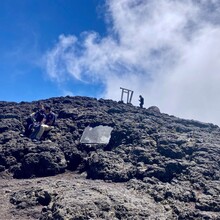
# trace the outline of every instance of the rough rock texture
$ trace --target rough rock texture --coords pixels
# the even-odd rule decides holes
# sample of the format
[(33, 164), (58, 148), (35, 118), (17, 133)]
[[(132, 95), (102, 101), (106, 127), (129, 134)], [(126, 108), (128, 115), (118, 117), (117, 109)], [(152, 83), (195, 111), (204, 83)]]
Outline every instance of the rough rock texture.
[[(26, 103), (0, 102), (0, 197), (1, 201), (0, 210), (2, 219), (39, 219), (43, 220), (56, 219), (206, 219), (220, 219), (220, 130), (218, 126), (191, 120), (185, 120), (161, 113), (158, 107), (154, 106), (147, 109), (140, 108), (110, 100), (96, 99), (84, 97), (62, 97), (42, 100), (43, 103), (51, 105), (57, 116), (57, 122), (55, 127), (42, 142), (35, 143), (26, 137), (22, 137), (26, 118), (36, 106), (36, 102)], [(103, 125), (111, 126), (113, 130), (108, 144), (83, 144), (79, 142), (84, 129), (88, 125), (92, 127)]]

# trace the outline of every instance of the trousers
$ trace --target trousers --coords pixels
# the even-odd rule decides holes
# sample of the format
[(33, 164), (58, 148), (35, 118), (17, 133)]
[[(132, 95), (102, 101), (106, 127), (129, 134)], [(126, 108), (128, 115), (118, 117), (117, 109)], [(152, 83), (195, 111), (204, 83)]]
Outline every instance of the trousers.
[(51, 130), (53, 127), (54, 126), (50, 126), (45, 124), (41, 124), (38, 132), (36, 135), (36, 139), (40, 140), (44, 132), (47, 131)]

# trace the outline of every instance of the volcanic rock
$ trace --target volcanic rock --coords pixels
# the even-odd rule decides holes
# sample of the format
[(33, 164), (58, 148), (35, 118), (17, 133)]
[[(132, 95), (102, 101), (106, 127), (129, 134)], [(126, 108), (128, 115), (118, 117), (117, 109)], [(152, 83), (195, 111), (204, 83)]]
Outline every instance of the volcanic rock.
[[(218, 126), (193, 120), (187, 120), (161, 113), (159, 108), (155, 106), (145, 109), (115, 101), (85, 97), (72, 97), (68, 96), (39, 100), (44, 104), (50, 105), (57, 116), (56, 125), (41, 142), (34, 142), (23, 134), (27, 117), (37, 105), (37, 102), (0, 102), (0, 198), (2, 202), (0, 209), (2, 219), (39, 219), (43, 220), (62, 219), (176, 219), (220, 219), (220, 130)], [(79, 142), (86, 127), (94, 128), (98, 126), (108, 126), (113, 129), (108, 143), (104, 144), (100, 142), (89, 144)]]

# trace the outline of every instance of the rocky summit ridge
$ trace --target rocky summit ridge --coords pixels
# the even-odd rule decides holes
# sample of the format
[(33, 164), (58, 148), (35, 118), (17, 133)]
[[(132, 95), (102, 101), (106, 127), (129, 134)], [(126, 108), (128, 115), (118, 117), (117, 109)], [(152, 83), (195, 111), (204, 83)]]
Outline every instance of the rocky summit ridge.
[[(194, 120), (187, 120), (161, 113), (157, 107), (142, 108), (110, 100), (99, 99), (84, 97), (71, 97), (67, 96), (41, 100), (42, 103), (50, 105), (57, 116), (56, 125), (44, 141), (34, 143), (27, 137), (22, 137), (26, 117), (31, 113), (37, 102), (0, 102), (0, 195), (1, 203), (0, 207), (1, 219), (11, 220), (16, 219), (66, 220), (73, 219), (129, 219), (133, 220), (146, 219), (152, 220), (157, 219), (220, 219), (220, 128), (212, 124), (199, 122)], [(100, 125), (113, 127), (109, 144), (86, 144), (79, 142), (86, 126), (95, 127)]]

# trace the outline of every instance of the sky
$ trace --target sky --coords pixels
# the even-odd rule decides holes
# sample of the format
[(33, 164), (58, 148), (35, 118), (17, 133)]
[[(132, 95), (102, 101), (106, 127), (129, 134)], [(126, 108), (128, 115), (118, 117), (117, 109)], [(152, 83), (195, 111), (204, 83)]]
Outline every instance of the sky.
[(159, 0), (155, 1), (147, 0), (0, 0), (0, 7), (0, 96), (0, 101), (31, 101), (63, 96), (87, 96), (97, 98), (111, 99), (117, 101), (121, 99), (121, 87), (135, 91), (131, 104), (138, 106), (139, 95), (143, 96), (145, 100), (144, 107), (158, 106), (162, 112), (179, 117), (207, 122), (220, 125), (220, 0)]

